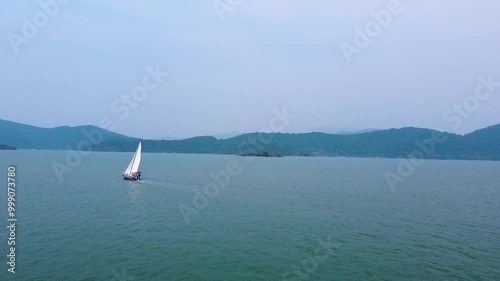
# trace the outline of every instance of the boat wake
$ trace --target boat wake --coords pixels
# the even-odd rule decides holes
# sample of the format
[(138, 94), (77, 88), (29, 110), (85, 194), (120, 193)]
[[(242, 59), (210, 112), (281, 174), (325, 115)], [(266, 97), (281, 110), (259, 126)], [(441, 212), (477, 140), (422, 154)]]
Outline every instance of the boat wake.
[(137, 183), (153, 185), (160, 186), (169, 187), (169, 185), (158, 181), (150, 180), (146, 179), (136, 180)]
[(184, 189), (188, 188), (190, 189), (194, 187), (200, 187), (203, 185), (189, 184), (182, 183), (168, 182), (162, 182), (149, 179), (142, 179), (134, 182), (137, 183), (148, 185), (158, 186), (172, 188), (177, 188)]

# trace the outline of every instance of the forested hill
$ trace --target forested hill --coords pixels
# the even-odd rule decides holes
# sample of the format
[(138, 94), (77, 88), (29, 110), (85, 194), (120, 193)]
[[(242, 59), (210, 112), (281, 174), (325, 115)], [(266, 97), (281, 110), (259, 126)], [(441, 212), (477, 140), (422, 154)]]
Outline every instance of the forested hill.
[(17, 149), (13, 147), (8, 145), (2, 144), (0, 144), (0, 150), (15, 150)]
[[(288, 156), (332, 156), (355, 157), (378, 157), (383, 158), (414, 157), (434, 159), (500, 160), (500, 124), (472, 132), (464, 136), (440, 132), (432, 130), (412, 127), (399, 129), (382, 130), (371, 132), (349, 135), (342, 135), (318, 133), (285, 134), (281, 133), (263, 134), (254, 133), (241, 135), (224, 140), (211, 137), (197, 137), (181, 140), (143, 140), (143, 152), (149, 152), (219, 154), (240, 154), (260, 152), (276, 153)], [(139, 140), (92, 126), (42, 128), (6, 121), (0, 120), (0, 143), (15, 147), (19, 149), (50, 149), (54, 150), (75, 149), (102, 151), (134, 151)]]

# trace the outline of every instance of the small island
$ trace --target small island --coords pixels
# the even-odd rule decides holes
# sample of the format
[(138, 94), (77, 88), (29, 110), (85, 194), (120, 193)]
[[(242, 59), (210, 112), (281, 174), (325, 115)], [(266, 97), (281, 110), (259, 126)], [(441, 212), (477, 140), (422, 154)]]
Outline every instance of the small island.
[(241, 156), (248, 157), (246, 156), (257, 157), (274, 157), (279, 158), (284, 157), (284, 155), (277, 153), (260, 152), (256, 153), (251, 153), (241, 154), (237, 156)]
[(16, 148), (5, 144), (0, 144), (0, 150), (16, 150)]

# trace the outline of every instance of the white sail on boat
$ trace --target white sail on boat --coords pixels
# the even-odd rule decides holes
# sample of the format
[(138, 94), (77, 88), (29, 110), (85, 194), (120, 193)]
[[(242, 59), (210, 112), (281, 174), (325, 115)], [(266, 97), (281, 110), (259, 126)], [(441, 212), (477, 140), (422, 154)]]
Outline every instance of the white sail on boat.
[(139, 171), (139, 167), (141, 159), (141, 142), (139, 142), (139, 144), (135, 153), (130, 163), (126, 169), (123, 174), (124, 179), (131, 180), (140, 180), (141, 178), (141, 174), (143, 174)]

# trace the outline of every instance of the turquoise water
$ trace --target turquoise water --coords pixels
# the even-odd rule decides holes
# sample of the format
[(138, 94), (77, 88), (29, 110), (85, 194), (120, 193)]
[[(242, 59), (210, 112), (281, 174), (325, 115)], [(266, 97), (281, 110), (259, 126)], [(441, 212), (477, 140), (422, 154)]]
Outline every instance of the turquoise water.
[[(259, 158), (249, 162), (249, 158), (213, 155), (143, 154), (142, 166), (144, 182), (139, 183), (121, 180), (121, 174), (131, 158), (132, 153), (91, 153), (59, 182), (51, 165), (55, 160), (65, 164), (66, 151), (0, 151), (0, 179), (4, 184), (0, 193), (1, 223), (6, 226), (6, 171), (9, 164), (17, 165), (17, 262), (15, 275), (7, 272), (7, 229), (2, 225), (0, 232), (0, 249), (1, 253), (0, 280), (340, 280), (500, 280), (500, 162), (428, 161), (416, 169), (415, 174), (391, 191), (384, 178), (385, 171), (396, 171), (400, 160), (333, 158)], [(241, 173), (230, 176), (228, 186), (216, 192), (211, 184), (211, 197), (193, 204), (194, 192), (213, 182), (209, 172), (226, 171), (228, 163)], [(190, 215), (188, 225), (179, 210), (181, 203), (197, 211)]]

